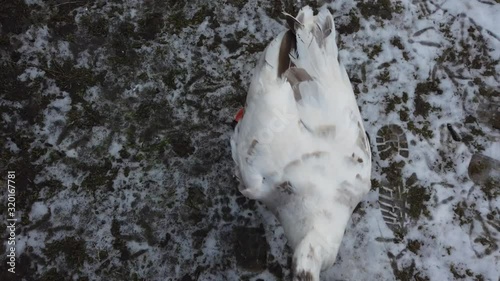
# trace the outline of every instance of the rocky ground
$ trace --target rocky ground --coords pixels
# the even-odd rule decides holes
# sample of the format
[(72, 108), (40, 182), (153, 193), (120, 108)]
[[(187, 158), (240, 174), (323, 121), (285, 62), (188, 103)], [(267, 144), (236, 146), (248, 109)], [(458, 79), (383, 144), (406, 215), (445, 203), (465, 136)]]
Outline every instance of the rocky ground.
[[(7, 171), (16, 171), (16, 274), (10, 274), (6, 262), (0, 263), (0, 280), (290, 280), (291, 253), (278, 222), (263, 206), (240, 195), (232, 171), (229, 143), (232, 117), (243, 104), (253, 66), (267, 43), (286, 27), (280, 14), (283, 9), (293, 14), (304, 4), (333, 11), (338, 31), (341, 61), (346, 64), (373, 148), (373, 190), (354, 212), (335, 266), (323, 274), (324, 280), (500, 280), (500, 65), (499, 2), (492, 0), (420, 0), (334, 1), (324, 4), (313, 1), (249, 0), (215, 0), (211, 1), (133, 0), (115, 1), (93, 0), (0, 0), (0, 141), (2, 189), (6, 191)], [(1, 216), (2, 222), (7, 220), (7, 191), (2, 193)], [(5, 237), (0, 252), (6, 253), (9, 246)], [(2, 238), (10, 235), (6, 228), (0, 228)]]

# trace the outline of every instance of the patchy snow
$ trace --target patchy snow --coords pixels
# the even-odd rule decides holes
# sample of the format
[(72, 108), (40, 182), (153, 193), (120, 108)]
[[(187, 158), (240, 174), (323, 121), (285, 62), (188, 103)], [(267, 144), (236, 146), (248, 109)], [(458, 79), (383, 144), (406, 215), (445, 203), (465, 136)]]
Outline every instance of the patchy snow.
[[(277, 219), (261, 205), (238, 194), (228, 142), (233, 115), (243, 106), (252, 71), (264, 47), (286, 27), (279, 14), (315, 1), (293, 1), (283, 7), (280, 1), (217, 1), (167, 5), (161, 1), (128, 0), (124, 2), (75, 1), (46, 5), (40, 1), (24, 0), (27, 5), (9, 6), (9, 15), (1, 19), (0, 52), (1, 74), (6, 82), (0, 86), (2, 169), (16, 170), (19, 176), (19, 216), (25, 216), (18, 237), (17, 255), (25, 254), (19, 276), (39, 280), (86, 277), (90, 280), (170, 280), (290, 280), (291, 252)], [(373, 189), (352, 216), (334, 266), (322, 274), (322, 280), (500, 280), (500, 199), (498, 188), (499, 168), (470, 163), (479, 156), (493, 163), (500, 160), (499, 94), (500, 50), (500, 5), (492, 0), (392, 1), (334, 1), (320, 8), (333, 10), (339, 41), (339, 55), (351, 79), (373, 149)], [(395, 224), (387, 216), (401, 215)], [(22, 15), (32, 15), (32, 21), (25, 20)]]

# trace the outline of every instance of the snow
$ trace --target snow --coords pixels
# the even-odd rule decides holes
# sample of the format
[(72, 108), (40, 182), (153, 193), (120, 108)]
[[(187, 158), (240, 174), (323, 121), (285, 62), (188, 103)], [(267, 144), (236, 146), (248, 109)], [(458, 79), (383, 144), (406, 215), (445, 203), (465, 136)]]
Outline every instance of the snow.
[(48, 212), (48, 206), (46, 205), (42, 202), (36, 202), (32, 205), (31, 210), (31, 211), (29, 215), (30, 220), (33, 221), (39, 220), (41, 218)]
[[(9, 34), (11, 45), (0, 39), (0, 61), (7, 88), (0, 88), (1, 126), (5, 132), (0, 169), (17, 169), (19, 176), (25, 176), (27, 192), (19, 195), (27, 203), (17, 212), (30, 220), (17, 235), (17, 254), (25, 253), (34, 270), (23, 274), (40, 281), (52, 267), (65, 276), (86, 276), (90, 280), (122, 280), (120, 276), (137, 276), (146, 280), (289, 280), (291, 253), (282, 229), (273, 214), (258, 203), (247, 200), (238, 194), (229, 145), (232, 117), (243, 104), (253, 68), (266, 44), (285, 28), (283, 20), (271, 12), (274, 1), (252, 0), (239, 5), (222, 1), (188, 3), (184, 6), (170, 6), (162, 2), (131, 0), (122, 3), (77, 1), (52, 5), (32, 0), (25, 0), (30, 13), (38, 17), (36, 24), (28, 23), (19, 34)], [(423, 201), (423, 213), (406, 221), (406, 232), (399, 236), (385, 224), (378, 201), (381, 189), (375, 186), (351, 219), (334, 266), (322, 274), (322, 280), (394, 280), (412, 272), (411, 278), (425, 280), (500, 280), (499, 230), (500, 197), (489, 198), (486, 189), (469, 178), (469, 164), (473, 155), (481, 154), (500, 161), (500, 132), (481, 110), (499, 104), (500, 6), (492, 0), (470, 1), (462, 0), (416, 1), (390, 1), (393, 8), (399, 3), (402, 12), (393, 11), (390, 21), (377, 16), (363, 17), (360, 1), (333, 1), (324, 6), (333, 9), (340, 40), (339, 56), (351, 79), (372, 146), (374, 183), (391, 184), (387, 174), (394, 162), (404, 161), (399, 176), (408, 190), (419, 187), (426, 191), (429, 199)], [(263, 230), (268, 264), (256, 271), (244, 267), (235, 258), (237, 251), (248, 250), (249, 259), (254, 257), (252, 241), (240, 241), (249, 248), (235, 249), (235, 227)], [(67, 237), (84, 240), (89, 257), (81, 268), (71, 268), (64, 253), (55, 260), (48, 260), (45, 255), (48, 245)], [(378, 130), (392, 124), (400, 126), (408, 143), (409, 155), (383, 158), (377, 145)], [(68, 77), (74, 73), (53, 74), (54, 63), (68, 62), (77, 69), (91, 69), (92, 77)], [(96, 23), (86, 27), (81, 21), (82, 15), (105, 19), (107, 33), (94, 35)], [(56, 18), (77, 25), (69, 37), (61, 36), (63, 23), (53, 24)], [(192, 18), (204, 5), (209, 11), (192, 25)], [(352, 22), (350, 11), (359, 19), (359, 30), (346, 28)], [(124, 249), (116, 245), (124, 245), (129, 257), (143, 250), (147, 252), (127, 260), (121, 259)], [(12, 97), (5, 94), (10, 84), (22, 93)], [(160, 13), (160, 21), (152, 24), (144, 19), (155, 13)], [(460, 141), (453, 140), (448, 125), (462, 137)], [(182, 12), (181, 22), (172, 22), (176, 11)], [(125, 22), (134, 27), (129, 34), (121, 28)], [(416, 174), (416, 184), (406, 186), (411, 174)], [(435, 84), (439, 91), (421, 85), (428, 82)], [(307, 1), (292, 1), (299, 7)], [(380, 78), (388, 73), (388, 82)], [(42, 258), (44, 266), (37, 265)]]

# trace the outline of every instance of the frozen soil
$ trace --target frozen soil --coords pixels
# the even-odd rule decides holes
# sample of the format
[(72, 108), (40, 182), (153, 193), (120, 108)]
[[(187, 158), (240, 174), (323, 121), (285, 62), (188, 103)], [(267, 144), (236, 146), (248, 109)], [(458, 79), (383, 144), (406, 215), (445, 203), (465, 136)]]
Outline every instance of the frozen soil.
[[(335, 265), (322, 275), (325, 280), (500, 280), (500, 35), (499, 31), (500, 5), (496, 0), (420, 0), (334, 1), (322, 5), (314, 1), (240, 0), (191, 1), (186, 4), (169, 0), (82, 1), (0, 0), (0, 101), (1, 127), (0, 174), (4, 180), (9, 170), (16, 171), (17, 258), (16, 275), (8, 273), (5, 261), (0, 264), (0, 280), (290, 280), (291, 253), (279, 223), (262, 205), (238, 194), (229, 145), (232, 117), (243, 104), (252, 69), (267, 43), (285, 28), (281, 10), (294, 14), (307, 3), (317, 9), (330, 9), (335, 16), (340, 53), (353, 85), (373, 149), (372, 191), (354, 212)], [(0, 219), (6, 221), (6, 199), (2, 199)], [(7, 253), (6, 240), (0, 244), (0, 252)], [(2, 238), (8, 235), (6, 228), (0, 228)]]

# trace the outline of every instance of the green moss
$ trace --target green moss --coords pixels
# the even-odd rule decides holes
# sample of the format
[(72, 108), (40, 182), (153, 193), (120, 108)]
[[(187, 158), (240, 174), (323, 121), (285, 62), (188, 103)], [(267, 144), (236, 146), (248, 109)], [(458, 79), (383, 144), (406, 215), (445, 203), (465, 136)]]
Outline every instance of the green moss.
[[(9, 33), (18, 34), (25, 32), (28, 27), (32, 24), (31, 11), (30, 7), (22, 0), (12, 0), (8, 1), (1, 1), (2, 11), (0, 14), (0, 24), (2, 27), (2, 33), (9, 34)], [(35, 9), (40, 8), (38, 5), (33, 5)]]
[[(139, 29), (138, 36), (146, 40), (152, 40), (156, 38), (157, 34), (161, 32), (163, 28), (164, 24), (163, 18), (163, 14), (159, 12), (147, 13), (143, 18), (141, 18), (138, 22)], [(179, 23), (179, 19), (175, 17), (175, 23)], [(183, 13), (180, 10), (179, 13)]]
[(130, 172), (130, 168), (128, 166), (126, 167), (125, 167), (123, 172), (125, 177), (128, 177)]
[(30, 153), (32, 158), (34, 159), (38, 159), (46, 155), (48, 151), (48, 149), (44, 147), (36, 147), (32, 148)]
[(415, 275), (415, 263), (413, 260), (412, 263), (408, 266), (401, 269), (398, 268), (396, 264), (392, 266), (393, 268), (395, 279), (401, 281), (413, 280)]
[(450, 266), (450, 271), (453, 275), (455, 279), (455, 280), (460, 279), (462, 279), (466, 277), (465, 274), (460, 274), (453, 263)]
[(500, 60), (493, 60), (489, 62), (485, 62), (485, 69), (482, 74), (484, 76), (493, 76), (497, 74), (496, 70), (496, 66), (500, 64)]
[(29, 214), (27, 213), (23, 213), (21, 217), (21, 224), (25, 226), (27, 226), (31, 224), (31, 221), (29, 219)]
[(485, 194), (487, 198), (491, 201), (496, 199), (500, 194), (500, 187), (499, 189), (500, 183), (500, 178), (496, 178), (490, 177), (489, 179), (485, 181), (485, 183), (481, 185), (481, 189)]
[(388, 20), (392, 19), (392, 13), (393, 9), (390, 0), (383, 0), (371, 1), (363, 1), (357, 2), (357, 6), (364, 18), (368, 18), (374, 15), (378, 19), (388, 19)]
[(60, 256), (60, 255), (64, 255), (67, 264), (69, 268), (76, 269), (83, 266), (84, 262), (89, 258), (86, 252), (86, 248), (85, 241), (71, 236), (63, 239), (48, 243), (43, 251), (49, 260), (53, 260)]
[(145, 72), (143, 72), (137, 76), (138, 79), (144, 81), (148, 81), (149, 79), (149, 77), (147, 73)]
[(468, 224), (472, 222), (472, 219), (468, 216), (466, 216), (467, 204), (464, 202), (460, 202), (453, 207), (453, 211), (458, 218), (460, 225)]
[(196, 224), (202, 221), (204, 217), (204, 213), (203, 210), (210, 204), (207, 197), (203, 192), (200, 187), (192, 187), (188, 189), (188, 196), (185, 201), (184, 204), (190, 208), (187, 215), (187, 218), (192, 221)]
[(416, 254), (417, 254), (421, 247), (421, 245), (420, 241), (416, 240), (408, 240), (408, 249), (412, 252)]
[(270, 18), (278, 19), (282, 14), (283, 11), (287, 11), (288, 13), (293, 14), (294, 11), (288, 10), (284, 7), (282, 1), (270, 1), (271, 4), (266, 7), (266, 11)]
[(470, 123), (474, 124), (477, 123), (477, 119), (473, 116), (471, 115), (467, 115), (464, 122), (465, 123), (467, 124)]
[[(103, 125), (104, 117), (90, 106), (86, 101), (82, 100), (80, 101), (82, 102), (81, 106), (72, 106), (70, 110), (67, 114), (67, 119), (66, 123), (69, 130), (76, 129), (90, 129), (95, 126)], [(78, 103), (78, 100), (73, 100), (73, 104)]]
[(384, 174), (388, 182), (393, 186), (402, 186), (403, 184), (402, 169), (405, 165), (405, 161), (401, 161), (397, 162), (390, 162), (388, 167), (383, 167), (382, 170), (382, 174)]
[[(33, 91), (29, 89), (27, 84), (20, 81), (16, 78), (24, 72), (24, 68), (17, 65), (13, 63), (2, 62), (0, 65), (0, 77), (2, 77), (2, 83), (0, 83), (0, 94), (2, 98), (11, 101), (25, 101), (33, 97), (29, 94)], [(2, 106), (2, 112), (6, 112), (7, 108), (6, 106), (5, 110)]]
[(407, 103), (408, 99), (408, 93), (407, 92), (403, 92), (402, 99), (403, 102), (406, 103)]
[(136, 154), (132, 157), (132, 161), (136, 162), (140, 162), (145, 159), (145, 157), (144, 153), (140, 152)]
[(245, 47), (246, 52), (250, 54), (259, 53), (263, 51), (266, 47), (266, 44), (264, 43), (260, 43), (254, 42), (256, 43), (252, 43), (245, 46), (246, 48)]
[(404, 122), (409, 121), (409, 118), (408, 109), (406, 108), (403, 109), (399, 111), (400, 120)]
[(429, 127), (429, 126), (428, 122), (425, 122), (421, 130), (421, 135), (426, 138), (429, 139), (430, 139), (434, 137), (434, 133), (433, 132)]
[(381, 186), (379, 181), (375, 179), (371, 179), (371, 189), (374, 190), (378, 189)]
[(409, 61), (410, 60), (409, 53), (405, 51), (403, 51), (402, 56), (403, 54), (403, 58), (407, 61)]
[(185, 69), (181, 68), (175, 68), (170, 70), (167, 74), (162, 76), (162, 80), (165, 85), (166, 86), (171, 89), (177, 89), (177, 81), (184, 81), (187, 74), (187, 72)]
[(229, 53), (233, 53), (237, 51), (241, 46), (240, 42), (237, 40), (233, 38), (230, 38), (230, 39), (223, 42), (224, 46), (228, 49)]
[(118, 25), (118, 32), (125, 37), (129, 38), (133, 38), (136, 39), (137, 34), (135, 30), (135, 25), (130, 22), (126, 21), (123, 22)]
[(95, 165), (83, 167), (88, 173), (87, 177), (82, 181), (81, 187), (85, 190), (92, 192), (94, 192), (100, 189), (107, 191), (113, 191), (113, 182), (118, 172), (118, 168), (113, 168), (111, 162), (107, 159), (102, 166), (97, 166)]
[(86, 28), (88, 33), (93, 36), (98, 37), (104, 37), (108, 35), (108, 29), (109, 23), (107, 19), (101, 16), (97, 15), (85, 15), (80, 18), (80, 24)]
[(55, 268), (51, 268), (48, 270), (41, 276), (40, 281), (66, 281), (67, 279), (66, 280), (67, 273), (64, 273), (60, 272)]
[(365, 49), (364, 50), (365, 54), (366, 52), (367, 54), (370, 59), (374, 59), (378, 54), (382, 52), (382, 45), (380, 44), (376, 44), (378, 45), (373, 45), (372, 49), (369, 51)]
[(426, 188), (418, 186), (414, 186), (410, 188), (409, 187), (407, 198), (407, 200), (410, 206), (408, 213), (409, 216), (414, 219), (418, 219), (419, 217), (423, 212), (426, 213), (427, 209), (425, 203), (426, 202), (430, 199), (430, 195), (427, 190)]
[(479, 87), (478, 94), (481, 96), (488, 98), (496, 97), (500, 96), (500, 95), (499, 91), (494, 90), (493, 88), (489, 88), (483, 85), (482, 85), (480, 86)]
[(475, 126), (472, 126), (471, 129), (471, 134), (474, 136), (485, 136), (485, 133), (479, 128)]
[(61, 191), (65, 188), (62, 182), (58, 180), (54, 179), (50, 179), (39, 183), (38, 185), (42, 188), (45, 188), (47, 193), (46, 192), (46, 197), (49, 198)]
[(400, 37), (396, 37), (398, 36), (391, 38), (390, 43), (394, 46), (401, 50), (404, 50), (404, 47), (402, 43), (401, 44), (401, 40)]
[(184, 28), (192, 25), (195, 26), (201, 24), (205, 18), (213, 14), (213, 11), (209, 9), (205, 4), (189, 19), (187, 19), (185, 14), (181, 9), (171, 14), (167, 19), (167, 23), (170, 25), (171, 29), (170, 29), (174, 34), (180, 32)]
[(418, 83), (415, 89), (415, 95), (425, 95), (430, 93), (434, 93), (441, 94), (444, 92), (439, 88), (439, 81), (433, 80), (428, 80), (425, 82)]
[(127, 159), (131, 156), (129, 152), (128, 152), (126, 148), (122, 148), (119, 152), (120, 157), (123, 159)]
[(448, 256), (450, 256), (453, 248), (448, 246), (449, 247), (445, 247), (446, 253), (447, 251)]
[(121, 228), (120, 224), (116, 218), (113, 218), (110, 231), (114, 239), (112, 244), (114, 249), (118, 250), (120, 253), (120, 260), (125, 261), (129, 259), (130, 259), (131, 254), (126, 244), (126, 243), (121, 234), (120, 228)]
[(207, 17), (211, 15), (213, 15), (213, 11), (209, 9), (206, 5), (203, 5), (193, 16), (190, 21), (190, 24), (195, 26), (201, 24), (205, 19)]
[(170, 144), (172, 148), (172, 149), (176, 154), (177, 156), (182, 157), (187, 157), (192, 154), (194, 153), (195, 149), (192, 143), (191, 139), (188, 134), (181, 133), (177, 133), (176, 135), (171, 136), (171, 140)]
[(428, 102), (423, 99), (422, 95), (416, 94), (415, 95), (414, 101), (415, 107), (414, 115), (419, 115), (425, 118), (427, 118), (432, 107), (431, 106)]
[(48, 22), (47, 25), (51, 31), (51, 34), (55, 35), (60, 38), (64, 38), (68, 41), (75, 42), (74, 34), (76, 33), (77, 27), (75, 23), (75, 17), (69, 12), (79, 6), (80, 3), (71, 2), (64, 5), (59, 5), (56, 13), (52, 14), (52, 16)]
[(243, 0), (228, 0), (227, 2), (232, 5), (236, 7), (238, 9), (244, 8), (242, 7), (249, 1)]
[[(35, 165), (30, 161), (30, 157), (21, 157), (16, 159), (12, 159), (8, 164), (9, 171), (10, 170), (16, 171), (16, 206), (26, 206), (24, 207), (32, 206), (33, 203), (39, 199), (39, 194), (43, 187), (35, 183), (34, 185), (35, 179), (42, 169), (45, 168), (43, 165)], [(19, 141), (19, 136), (16, 136), (16, 140)], [(20, 148), (21, 147), (19, 142), (16, 142)]]
[(125, 133), (127, 141), (127, 145), (131, 145), (131, 146), (135, 145), (137, 139), (136, 136), (136, 132), (137, 130), (135, 125), (134, 124), (130, 124), (127, 128)]
[(46, 73), (47, 77), (55, 80), (60, 89), (72, 93), (72, 99), (75, 95), (73, 94), (79, 94), (85, 91), (89, 87), (93, 86), (103, 81), (104, 77), (100, 75), (94, 75), (93, 70), (81, 67), (75, 67), (74, 62), (70, 60), (65, 60), (62, 64), (55, 61), (54, 60), (49, 68), (42, 68)]
[[(485, 279), (483, 275), (482, 274), (478, 274), (476, 275), (474, 280), (477, 281), (485, 281)], [(500, 2), (497, 0), (497, 4), (498, 3)]]
[(391, 76), (389, 70), (385, 69), (376, 77), (383, 85), (391, 81)]
[(134, 48), (136, 46), (133, 40), (124, 36), (120, 34), (115, 34), (110, 41), (111, 45), (110, 51), (112, 51), (110, 56), (108, 57), (108, 61), (113, 68), (128, 67), (132, 67), (136, 66), (139, 62), (139, 56)]
[(359, 17), (358, 17), (355, 9), (354, 8), (349, 11), (349, 23), (346, 25), (342, 25), (337, 27), (337, 31), (341, 34), (351, 34), (356, 32), (359, 31), (360, 27), (360, 21)]
[(401, 1), (396, 1), (395, 7), (394, 8), (394, 12), (400, 14), (402, 14), (404, 11), (404, 7)]
[(472, 59), (470, 66), (473, 69), (481, 69), (482, 67), (482, 65), (481, 56), (477, 55)]
[(145, 218), (141, 218), (137, 221), (137, 225), (138, 225), (143, 228), (144, 232), (143, 231), (143, 236), (144, 236), (146, 240), (149, 245), (156, 245), (158, 242), (153, 230), (152, 226), (151, 228), (151, 223), (144, 219)]

